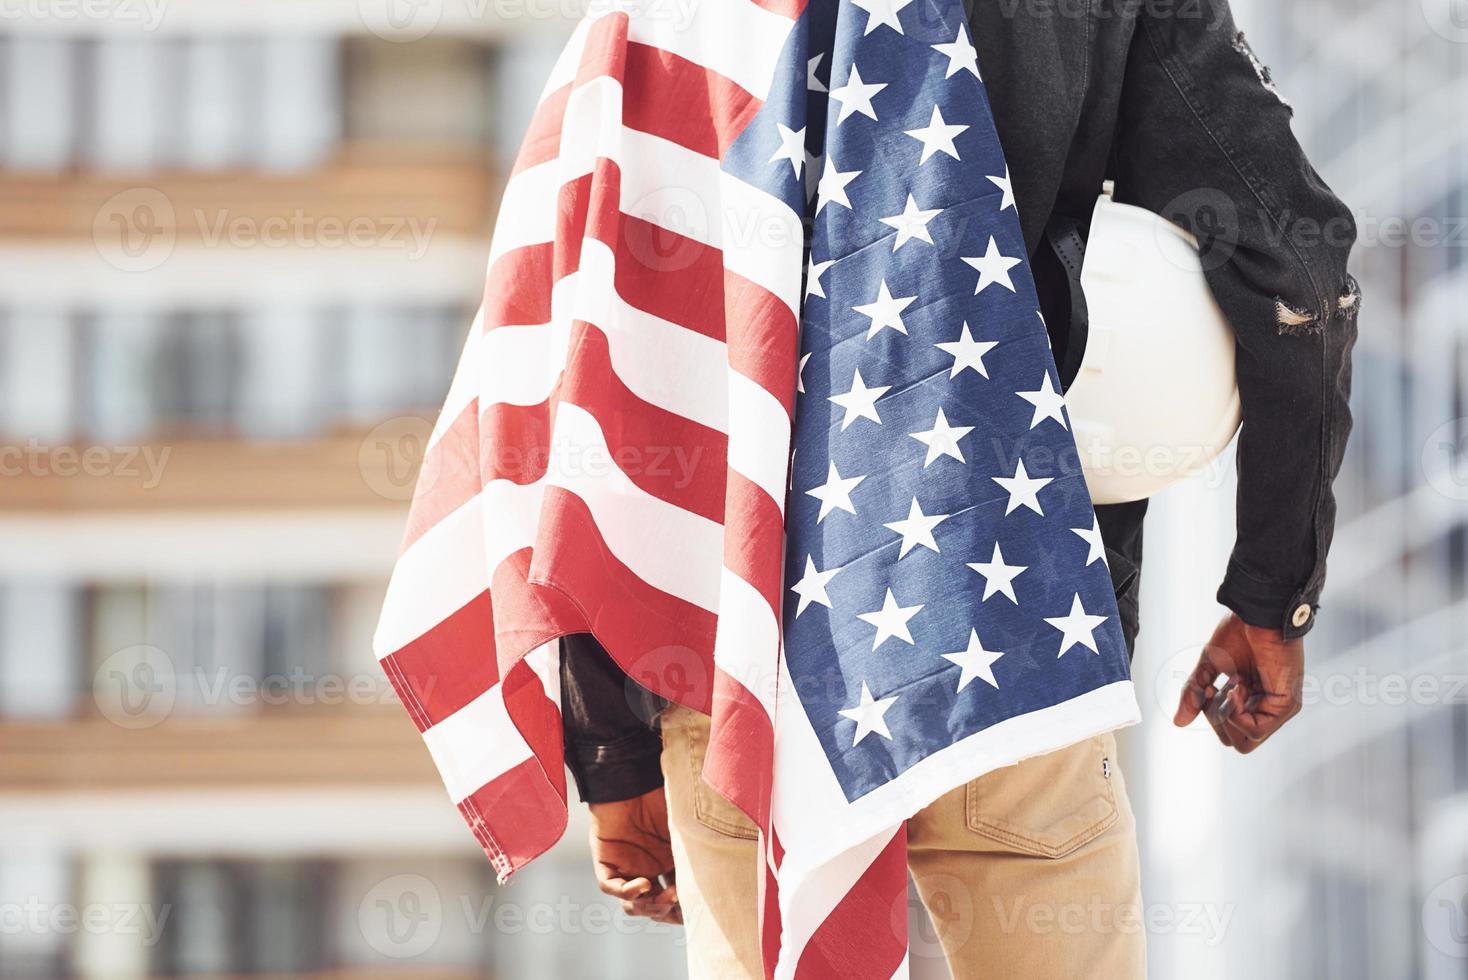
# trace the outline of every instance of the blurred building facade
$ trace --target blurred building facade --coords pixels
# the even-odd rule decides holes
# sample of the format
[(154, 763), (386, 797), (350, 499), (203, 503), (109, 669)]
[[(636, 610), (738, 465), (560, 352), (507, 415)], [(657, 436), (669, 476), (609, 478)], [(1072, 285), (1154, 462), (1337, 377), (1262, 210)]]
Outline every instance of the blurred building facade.
[(1208, 731), (1177, 732), (1167, 725), (1178, 687), (1217, 613), (1208, 600), (1232, 540), (1231, 478), (1169, 492), (1150, 516), (1138, 682), (1158, 692), (1136, 746), (1145, 765), (1144, 857), (1148, 900), (1175, 914), (1204, 909), (1224, 926), (1188, 930), (1175, 920), (1152, 937), (1156, 975), (1202, 977), (1463, 978), (1468, 972), (1468, 611), (1465, 601), (1465, 526), (1468, 522), (1468, 303), (1468, 217), (1468, 24), (1460, 5), (1433, 2), (1241, 2), (1234, 14), (1296, 112), (1295, 131), (1323, 176), (1357, 215), (1361, 242), (1352, 264), (1366, 295), (1354, 365), (1354, 433), (1337, 489), (1340, 517), (1318, 626), (1307, 640), (1306, 708), (1266, 748), (1244, 759), (1222, 751)]
[(503, 892), (445, 794), (421, 741), (378, 671), (369, 642), (421, 449), (477, 304), (501, 181), (567, 23), (564, 18), (439, 17), (427, 26), (352, 2), (230, 4), (223, 1), (69, 7), (42, 5), (0, 26), (0, 491), (0, 969), (6, 978), (189, 976), (474, 977), (669, 975), (681, 959), (674, 941), (618, 924), (575, 843)]

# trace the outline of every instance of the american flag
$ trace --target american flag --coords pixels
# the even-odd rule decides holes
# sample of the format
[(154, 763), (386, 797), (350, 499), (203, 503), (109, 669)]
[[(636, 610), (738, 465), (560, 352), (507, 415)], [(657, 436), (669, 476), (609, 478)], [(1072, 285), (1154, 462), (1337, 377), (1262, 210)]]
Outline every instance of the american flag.
[(810, 7), (811, 64), (831, 67), (809, 81), (830, 91), (806, 124), (820, 129), (810, 153), (819, 166), (804, 305), (787, 538), (783, 632), (771, 823), (782, 926), (778, 976), (888, 977), (905, 973), (906, 938), (900, 927), (874, 927), (870, 907), (903, 909), (907, 880), (903, 819), (944, 793), (988, 771), (1137, 720), (1138, 713), (1099, 527), (1083, 477), (1027, 259), (1012, 186), (959, 0), (852, 0)]
[(680, 7), (613, 0), (584, 17), (551, 75), (508, 184), (492, 244), (486, 294), (428, 449), (374, 645), (384, 669), (421, 732), (452, 797), (503, 880), (554, 844), (567, 822), (558, 685), (560, 635), (592, 631), (628, 674), (659, 694), (714, 716), (705, 778), (759, 823), (767, 875), (762, 903), (767, 970), (777, 977), (892, 977), (906, 974), (906, 936), (892, 915), (906, 891), (904, 819), (939, 794), (981, 773), (1136, 719), (1110, 582), (1028, 270), (1008, 178), (958, 0), (710, 0)]

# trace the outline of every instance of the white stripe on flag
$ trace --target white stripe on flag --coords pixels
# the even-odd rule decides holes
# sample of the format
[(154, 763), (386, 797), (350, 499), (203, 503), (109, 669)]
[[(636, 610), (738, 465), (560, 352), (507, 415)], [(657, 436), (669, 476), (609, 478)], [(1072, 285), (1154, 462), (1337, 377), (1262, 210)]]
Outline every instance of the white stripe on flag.
[(483, 311), (482, 306), (476, 313), (466, 338), (459, 361), (443, 406), (425, 448), (425, 453), (438, 443), (467, 406), (475, 397), (478, 386), (479, 352), (483, 330)]
[(618, 165), (621, 182), (619, 203), (622, 210), (709, 245), (717, 246), (721, 227), (719, 190), (722, 174), (717, 160), (657, 136), (622, 126), (623, 87), (614, 78), (600, 77), (576, 89), (568, 100), (558, 157), (517, 172), (507, 184), (491, 251), (491, 262), (512, 249), (554, 240), (558, 215), (547, 203), (557, 201), (562, 187), (591, 173), (599, 159)]
[(725, 568), (722, 575), (721, 612), (716, 628), (714, 659), (717, 668), (747, 690), (763, 707), (767, 715), (773, 716), (777, 683), (776, 657), (771, 654), (780, 649), (778, 625), (765, 598), (749, 582)]
[(730, 429), (727, 453), (730, 467), (749, 479), (768, 494), (783, 514), (789, 469), (790, 416), (772, 394), (753, 381), (731, 370), (729, 374), (728, 391)]
[(790, 980), (795, 976), (800, 954), (811, 938), (889, 843), (896, 827), (878, 836), (855, 844), (834, 859), (816, 868), (807, 876), (798, 878), (783, 866), (779, 878), (782, 937), (779, 962), (774, 973), (776, 980)]
[(558, 406), (546, 482), (576, 494), (586, 503), (609, 550), (641, 580), (658, 589), (717, 614), (719, 606), (719, 564), (709, 558), (723, 553), (723, 526), (655, 497), (634, 484), (614, 462), (596, 419), (583, 408), (564, 401)]
[(767, 99), (776, 70), (794, 21), (782, 15), (765, 9), (750, 0), (727, 0), (669, 5), (668, 10), (678, 12), (672, 16), (646, 16), (646, 0), (618, 0), (618, 6), (631, 12), (643, 10), (644, 16), (632, 16), (629, 26), (629, 39), (654, 46), (705, 67), (733, 81), (761, 101)]
[(532, 752), (510, 717), (504, 702), (502, 684), (496, 684), (480, 696), (424, 732), (423, 738), (453, 800), (457, 804), (490, 782), (531, 757)]
[(436, 523), (401, 554), (392, 573), (374, 642), (377, 658), (382, 659), (425, 633), (488, 588), (494, 566), (486, 562), (480, 497), (476, 496)]
[(571, 320), (582, 320), (600, 329), (607, 337), (611, 359), (618, 379), (640, 398), (663, 409), (722, 432), (726, 430), (729, 405), (724, 393), (729, 373), (725, 343), (626, 305), (615, 291), (613, 251), (597, 239), (585, 239), (582, 246), (581, 268), (556, 284), (552, 302), (552, 324), (500, 327), (486, 333), (481, 354), (484, 379), (481, 411), (494, 401), (519, 405), (537, 405), (549, 396), (567, 359)]
[[(582, 18), (553, 69), (540, 99), (575, 80), (592, 27), (603, 17), (622, 10), (632, 15), (629, 24), (629, 40), (652, 45), (701, 65), (733, 81), (762, 101), (766, 98), (793, 20), (762, 8), (749, 0), (726, 0), (720, 3), (692, 3), (667, 5), (668, 16), (646, 16), (646, 0), (601, 0)], [(750, 38), (749, 50), (729, 43), (729, 38)]]
[(718, 235), (727, 269), (764, 288), (782, 300), (795, 316), (799, 316), (803, 267), (799, 259), (804, 247), (803, 215), (796, 213), (782, 200), (725, 172), (720, 183), (722, 226)]

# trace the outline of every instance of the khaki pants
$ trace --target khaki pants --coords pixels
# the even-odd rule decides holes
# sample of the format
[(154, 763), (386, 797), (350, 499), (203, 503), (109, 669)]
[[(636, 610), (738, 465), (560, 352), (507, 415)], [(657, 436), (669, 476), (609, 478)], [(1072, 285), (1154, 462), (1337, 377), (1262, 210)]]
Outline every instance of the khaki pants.
[[(908, 821), (909, 867), (952, 975), (960, 980), (1071, 980), (1076, 977), (1129, 980), (1145, 977), (1145, 951), (1134, 819), (1117, 762), (1114, 739), (1106, 735), (987, 774), (945, 795)], [(664, 714), (662, 760), (679, 895), (686, 926), (690, 980), (759, 980), (763, 977), (758, 930), (758, 857), (755, 826), (700, 778), (710, 729), (706, 716), (676, 706)], [(909, 941), (913, 959), (940, 954), (929, 936), (914, 933)]]

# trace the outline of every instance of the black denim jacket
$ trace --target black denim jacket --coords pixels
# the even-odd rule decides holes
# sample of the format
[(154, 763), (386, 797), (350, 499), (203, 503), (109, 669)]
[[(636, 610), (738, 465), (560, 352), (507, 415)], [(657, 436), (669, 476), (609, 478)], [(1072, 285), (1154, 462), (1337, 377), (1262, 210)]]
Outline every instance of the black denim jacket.
[[(980, 65), (1010, 170), (1020, 218), (1064, 382), (1074, 377), (1085, 328), (1082, 304), (1071, 305), (1077, 262), (1052, 246), (1071, 228), (1082, 237), (1099, 189), (1110, 178), (1116, 199), (1159, 213), (1198, 235), (1212, 291), (1235, 330), (1243, 423), (1238, 445), (1237, 538), (1217, 599), (1247, 622), (1299, 637), (1313, 625), (1336, 515), (1332, 489), (1351, 424), (1347, 401), (1359, 295), (1345, 265), (1356, 231), (1352, 216), (1313, 170), (1290, 130), (1291, 110), (1234, 24), (1226, 0), (965, 0)], [(587, 802), (628, 798), (660, 785), (658, 734), (648, 725), (650, 696), (629, 681), (591, 637), (575, 637), (562, 645), (563, 714), (568, 763)], [(1097, 508), (1128, 642), (1135, 638), (1144, 502)]]

